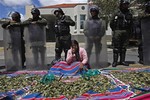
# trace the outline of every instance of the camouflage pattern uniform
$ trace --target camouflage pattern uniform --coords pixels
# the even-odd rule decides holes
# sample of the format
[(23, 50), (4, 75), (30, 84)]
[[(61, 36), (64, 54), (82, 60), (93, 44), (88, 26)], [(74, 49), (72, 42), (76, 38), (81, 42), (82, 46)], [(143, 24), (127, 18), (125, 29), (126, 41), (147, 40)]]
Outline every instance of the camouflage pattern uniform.
[(113, 61), (114, 59), (112, 66), (112, 67), (116, 67), (117, 65), (118, 57), (120, 53), (120, 63), (121, 65), (125, 65), (128, 66), (127, 62), (126, 64), (125, 61), (126, 47), (127, 47), (129, 39), (130, 34), (132, 27), (132, 15), (130, 11), (127, 7), (125, 8), (122, 7), (130, 5), (129, 4), (129, 2), (125, 1), (122, 1), (120, 4), (120, 10), (116, 13), (115, 14), (113, 17), (113, 18), (110, 23), (110, 26), (113, 32), (112, 42), (113, 48)]
[[(65, 58), (66, 60), (67, 52), (70, 48), (71, 44), (71, 37), (70, 30), (70, 26), (74, 26), (75, 24), (75, 22), (69, 17), (71, 16), (64, 15), (64, 13), (61, 8), (59, 8), (55, 10), (54, 13), (56, 16), (55, 28), (56, 38), (55, 53), (55, 59), (57, 60), (61, 58), (61, 54), (63, 50), (65, 53)], [(57, 14), (58, 12), (58, 16)]]

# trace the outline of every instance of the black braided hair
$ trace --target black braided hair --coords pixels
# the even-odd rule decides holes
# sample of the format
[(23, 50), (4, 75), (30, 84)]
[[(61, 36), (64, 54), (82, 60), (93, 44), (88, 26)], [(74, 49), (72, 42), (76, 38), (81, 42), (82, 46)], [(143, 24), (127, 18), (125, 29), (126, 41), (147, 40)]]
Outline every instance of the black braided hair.
[(79, 51), (79, 44), (76, 40), (72, 40), (71, 44), (71, 48), (74, 44), (75, 45), (77, 46), (77, 51), (75, 52), (76, 58), (77, 61), (81, 61)]

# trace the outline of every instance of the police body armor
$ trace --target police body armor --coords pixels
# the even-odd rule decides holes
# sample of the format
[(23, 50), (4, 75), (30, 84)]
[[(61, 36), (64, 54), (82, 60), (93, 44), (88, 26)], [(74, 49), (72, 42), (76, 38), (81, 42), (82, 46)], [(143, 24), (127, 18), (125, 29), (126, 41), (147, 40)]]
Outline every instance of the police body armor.
[(132, 16), (130, 12), (123, 14), (120, 10), (116, 15), (114, 19), (113, 26), (112, 25), (113, 28), (111, 29), (116, 30), (127, 30), (132, 28), (130, 27), (131, 25)]
[(56, 40), (55, 51), (56, 52), (55, 55), (55, 59), (57, 59), (57, 60), (61, 58), (61, 54), (63, 50), (65, 53), (65, 60), (67, 56), (67, 52), (70, 48), (71, 44), (71, 40), (70, 27), (68, 26), (74, 26), (75, 24), (75, 23), (70, 17), (70, 16), (63, 15), (62, 18), (56, 20), (55, 25)]
[(18, 70), (22, 69), (22, 62), (21, 58), (22, 60), (21, 56), (22, 52), (21, 51), (21, 30), (20, 26), (10, 26), (12, 27), (8, 29), (4, 29), (4, 33), (3, 31), (4, 35), (3, 34), (4, 38), (4, 50), (5, 60), (5, 64), (7, 68), (7, 70), (12, 71)]
[[(131, 32), (132, 26), (132, 14), (129, 12), (131, 11), (129, 11), (124, 14), (120, 11), (114, 16), (114, 18), (112, 22), (111, 20), (110, 26), (113, 31), (114, 31), (113, 36), (112, 43), (113, 41), (113, 46), (116, 48), (121, 49), (125, 49), (128, 43), (128, 40)], [(119, 42), (120, 40), (121, 39), (121, 41), (123, 41), (124, 44), (121, 44), (121, 42)], [(122, 40), (121, 38), (123, 38)], [(126, 40), (126, 44), (125, 42)]]
[(114, 60), (112, 66), (115, 67), (116, 67), (118, 59), (119, 53), (120, 55), (120, 65), (123, 65), (128, 66), (127, 62), (126, 64), (125, 62), (126, 48), (128, 44), (129, 39), (131, 30), (132, 28), (132, 15), (129, 10), (125, 12), (124, 13), (120, 11), (116, 13), (116, 14), (113, 19), (110, 23), (110, 26), (113, 32), (114, 32), (113, 35), (112, 39), (113, 51), (113, 58)]
[(71, 34), (70, 33), (70, 29), (68, 24), (67, 26), (66, 22), (65, 24), (66, 16), (63, 16), (63, 18), (59, 19), (58, 18), (55, 24), (55, 27), (56, 37), (67, 35)]

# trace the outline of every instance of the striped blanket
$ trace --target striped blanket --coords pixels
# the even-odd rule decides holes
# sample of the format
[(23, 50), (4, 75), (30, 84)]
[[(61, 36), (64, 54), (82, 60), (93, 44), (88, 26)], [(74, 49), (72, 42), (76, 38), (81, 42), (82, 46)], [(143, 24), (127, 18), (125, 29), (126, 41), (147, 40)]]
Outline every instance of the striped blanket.
[[(133, 93), (135, 92), (130, 91), (128, 87), (129, 86), (125, 84), (113, 76), (113, 75), (105, 73), (107, 77), (112, 79), (112, 80), (117, 86), (116, 88), (112, 89), (109, 90), (104, 93), (97, 93), (91, 90), (86, 93), (84, 93), (80, 96), (75, 97), (73, 100), (149, 100), (150, 96), (150, 92), (145, 94), (133, 97), (135, 95), (137, 95)], [(16, 91), (9, 91), (5, 93), (0, 92), (0, 99), (5, 100), (14, 100), (14, 98), (18, 100), (68, 100), (70, 99), (65, 96), (63, 96), (63, 95), (56, 98), (48, 97), (44, 97), (40, 94), (42, 93), (33, 93), (29, 92), (31, 86), (27, 86), (26, 88), (20, 89)], [(11, 76), (19, 75), (24, 73), (28, 73), (28, 74), (32, 73), (37, 74), (43, 74), (47, 72), (45, 71), (35, 71), (31, 72), (29, 71), (21, 71), (16, 73), (14, 74), (16, 75), (11, 74)], [(75, 62), (74, 65), (74, 66), (78, 67), (79, 66), (79, 62)], [(68, 65), (66, 69), (70, 69), (74, 69), (74, 67), (70, 66), (68, 68)], [(63, 72), (61, 68), (57, 68), (58, 72), (60, 69), (61, 73), (60, 74), (64, 73)], [(66, 65), (66, 63), (62, 62), (57, 65), (63, 64), (61, 65)], [(77, 70), (75, 70), (71, 72), (75, 72)], [(65, 70), (66, 72), (70, 70)], [(73, 74), (71, 73), (67, 72), (70, 74)], [(63, 68), (65, 69), (66, 68), (62, 67)], [(53, 72), (55, 72), (54, 70)], [(9, 73), (8, 75), (10, 75)]]
[[(111, 90), (107, 90), (109, 91), (105, 93), (97, 93), (91, 90), (86, 93), (84, 93), (80, 96), (74, 97), (74, 99), (72, 100), (122, 100), (126, 99), (126, 100), (133, 96), (133, 93), (129, 91), (127, 91), (127, 90), (120, 87), (117, 87)], [(40, 94), (42, 93), (31, 93), (29, 94), (27, 93), (28, 89), (21, 89), (23, 90), (19, 90), (14, 92), (10, 92), (2, 95), (0, 93), (0, 97), (3, 97), (4, 100), (6, 99), (7, 100), (13, 100), (13, 98), (18, 97), (15, 99), (24, 100), (69, 100), (69, 98), (66, 98), (68, 97), (62, 95), (56, 98), (48, 97), (44, 97)]]
[(49, 73), (53, 73), (55, 75), (62, 76), (60, 75), (67, 76), (75, 76), (80, 74), (81, 72), (80, 73), (79, 68), (80, 62), (75, 62), (69, 65), (70, 64), (66, 64), (68, 63), (64, 61), (61, 61), (57, 63), (50, 68)]

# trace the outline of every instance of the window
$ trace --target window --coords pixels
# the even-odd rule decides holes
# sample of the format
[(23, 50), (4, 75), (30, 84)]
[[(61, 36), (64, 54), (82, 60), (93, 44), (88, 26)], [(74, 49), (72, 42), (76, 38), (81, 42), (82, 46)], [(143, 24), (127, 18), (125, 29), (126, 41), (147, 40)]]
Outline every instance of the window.
[(86, 16), (87, 15), (80, 15), (80, 29), (84, 29), (84, 23)]
[(75, 31), (77, 28), (77, 15), (73, 18), (75, 18), (75, 24), (76, 22), (75, 27)]
[(81, 9), (84, 10), (85, 10), (85, 6), (82, 6)]

